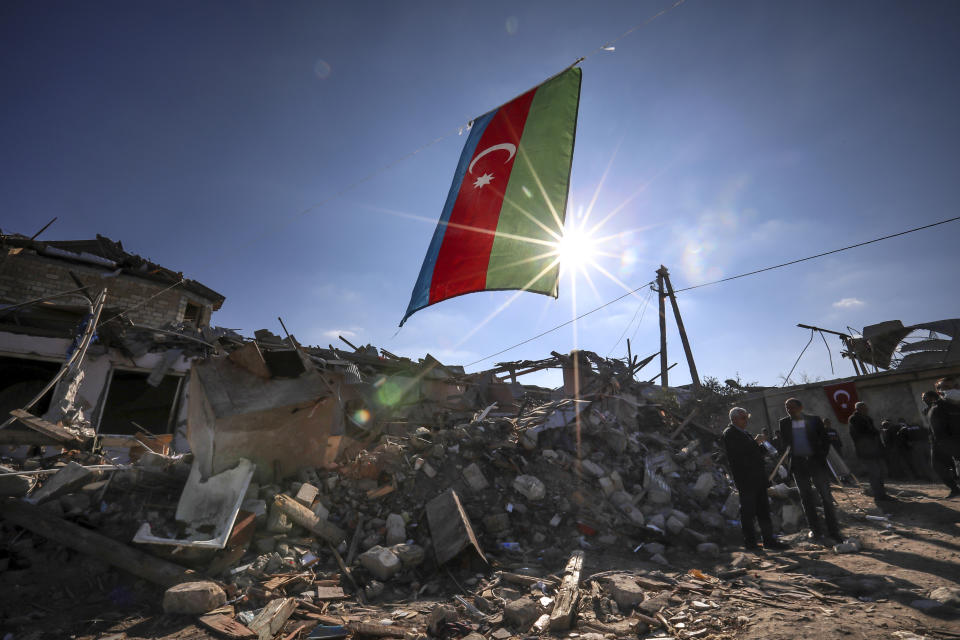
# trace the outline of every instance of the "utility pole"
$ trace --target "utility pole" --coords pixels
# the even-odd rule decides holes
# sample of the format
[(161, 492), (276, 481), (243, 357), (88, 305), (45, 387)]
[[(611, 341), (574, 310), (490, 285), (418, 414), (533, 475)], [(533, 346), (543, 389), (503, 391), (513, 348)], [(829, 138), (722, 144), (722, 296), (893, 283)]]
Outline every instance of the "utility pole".
[(669, 297), (689, 368), (692, 382), (693, 390), (699, 390), (701, 386), (692, 352), (669, 275), (667, 268), (662, 265), (657, 271), (657, 278), (659, 297), (661, 344), (661, 383), (664, 387), (668, 386), (667, 381), (666, 327), (665, 304), (665, 298)]
[(664, 276), (667, 272), (666, 268), (662, 266), (657, 272), (657, 288), (659, 303), (660, 350), (661, 377), (661, 387), (668, 387), (668, 370), (666, 334), (665, 297)]

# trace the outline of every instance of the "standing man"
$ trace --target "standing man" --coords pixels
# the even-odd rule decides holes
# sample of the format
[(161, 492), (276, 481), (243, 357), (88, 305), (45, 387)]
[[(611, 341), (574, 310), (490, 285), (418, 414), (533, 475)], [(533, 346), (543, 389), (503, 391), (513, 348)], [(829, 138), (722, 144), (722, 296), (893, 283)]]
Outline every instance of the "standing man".
[(827, 418), (823, 420), (830, 444), (830, 448), (828, 452), (827, 460), (829, 467), (840, 483), (845, 485), (850, 478), (851, 473), (842, 456), (842, 450), (843, 444), (837, 429), (833, 427), (830, 419)]
[(819, 495), (823, 506), (828, 535), (839, 542), (843, 540), (829, 485), (829, 472), (826, 465), (826, 459), (830, 443), (822, 420), (817, 416), (804, 414), (802, 402), (796, 398), (790, 398), (784, 403), (788, 416), (779, 420), (779, 434), (784, 450), (790, 446), (791, 469), (794, 479), (800, 492), (803, 509), (813, 538), (824, 542), (824, 536), (813, 493), (815, 489)]
[(956, 458), (960, 458), (960, 405), (949, 399), (949, 394), (945, 394), (953, 389), (953, 382), (949, 379), (937, 380), (937, 392), (924, 392), (923, 401), (928, 403), (927, 416), (930, 425), (931, 453), (931, 465), (935, 473), (950, 490), (947, 499), (960, 496), (960, 484), (958, 484), (958, 466)]
[(761, 444), (767, 441), (764, 435), (751, 436), (746, 430), (749, 414), (744, 408), (736, 407), (729, 411), (730, 423), (723, 432), (721, 438), (728, 459), (729, 467), (740, 496), (740, 518), (745, 548), (751, 551), (758, 548), (753, 520), (758, 521), (765, 549), (784, 549), (788, 547), (777, 540), (773, 534), (769, 505), (766, 489), (769, 484), (764, 465), (765, 450)]
[(884, 448), (880, 433), (869, 414), (868, 406), (863, 402), (856, 402), (855, 410), (849, 419), (850, 434), (855, 446), (856, 455), (867, 471), (872, 495), (875, 501), (889, 501), (894, 499), (886, 494), (884, 483)]

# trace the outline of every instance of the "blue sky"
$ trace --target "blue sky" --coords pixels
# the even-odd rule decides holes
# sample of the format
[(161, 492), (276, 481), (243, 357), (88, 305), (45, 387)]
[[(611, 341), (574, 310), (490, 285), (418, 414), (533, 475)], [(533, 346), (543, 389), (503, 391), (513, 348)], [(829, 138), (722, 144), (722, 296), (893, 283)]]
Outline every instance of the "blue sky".
[[(247, 333), (264, 326), (279, 333), (278, 315), (305, 344), (337, 344), (336, 334), (416, 358), (429, 352), (444, 362), (466, 364), (525, 339), (649, 281), (662, 262), (678, 289), (958, 215), (960, 177), (960, 5), (954, 2), (721, 2), (690, 0), (583, 62), (583, 84), (567, 221), (590, 226), (603, 219), (604, 255), (591, 276), (562, 274), (559, 300), (526, 293), (488, 320), (512, 295), (502, 292), (467, 295), (419, 311), (397, 332), (462, 147), (460, 125), (535, 85), (671, 4), (659, 2), (284, 2), (3, 2), (0, 9), (0, 226), (6, 232), (33, 233), (54, 215), (60, 218), (42, 238), (73, 239), (103, 234), (226, 295), (214, 322)], [(682, 294), (679, 302), (701, 374), (778, 385), (809, 338), (798, 322), (841, 330), (890, 319), (913, 323), (960, 315), (955, 283), (960, 265), (960, 223), (953, 224), (776, 271)], [(623, 331), (641, 356), (658, 351), (655, 298), (638, 323), (643, 290), (570, 326), (469, 369), (476, 370), (503, 360), (538, 359), (575, 347), (624, 356)], [(796, 368), (810, 377), (832, 378), (826, 350), (818, 338)], [(670, 332), (671, 383), (689, 382), (678, 338)], [(830, 341), (837, 375), (853, 374), (835, 339)], [(349, 190), (356, 182), (442, 136), (440, 140)], [(550, 384), (557, 378), (539, 374), (527, 381)]]

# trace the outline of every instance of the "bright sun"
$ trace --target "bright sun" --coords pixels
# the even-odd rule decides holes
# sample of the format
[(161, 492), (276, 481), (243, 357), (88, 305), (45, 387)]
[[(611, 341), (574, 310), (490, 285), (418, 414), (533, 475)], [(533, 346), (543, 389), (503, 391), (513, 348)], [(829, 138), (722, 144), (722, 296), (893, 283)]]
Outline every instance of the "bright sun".
[(581, 271), (595, 258), (597, 251), (596, 242), (584, 229), (571, 226), (565, 229), (563, 236), (557, 242), (555, 250), (560, 263), (563, 268), (572, 272)]

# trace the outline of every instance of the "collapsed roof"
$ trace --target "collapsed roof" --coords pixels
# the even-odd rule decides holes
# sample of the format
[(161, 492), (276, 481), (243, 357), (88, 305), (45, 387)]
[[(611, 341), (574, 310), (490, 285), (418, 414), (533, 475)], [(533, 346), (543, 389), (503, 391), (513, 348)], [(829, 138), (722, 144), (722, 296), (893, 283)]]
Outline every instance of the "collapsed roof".
[[(849, 339), (849, 347), (856, 357), (866, 363), (885, 369), (893, 368), (902, 369), (960, 361), (960, 341), (956, 340), (960, 332), (960, 318), (954, 318), (905, 326), (898, 320), (887, 321), (864, 327), (863, 336)], [(931, 335), (918, 341), (904, 342), (915, 331), (929, 331)], [(931, 334), (940, 334), (950, 339), (938, 338)]]

